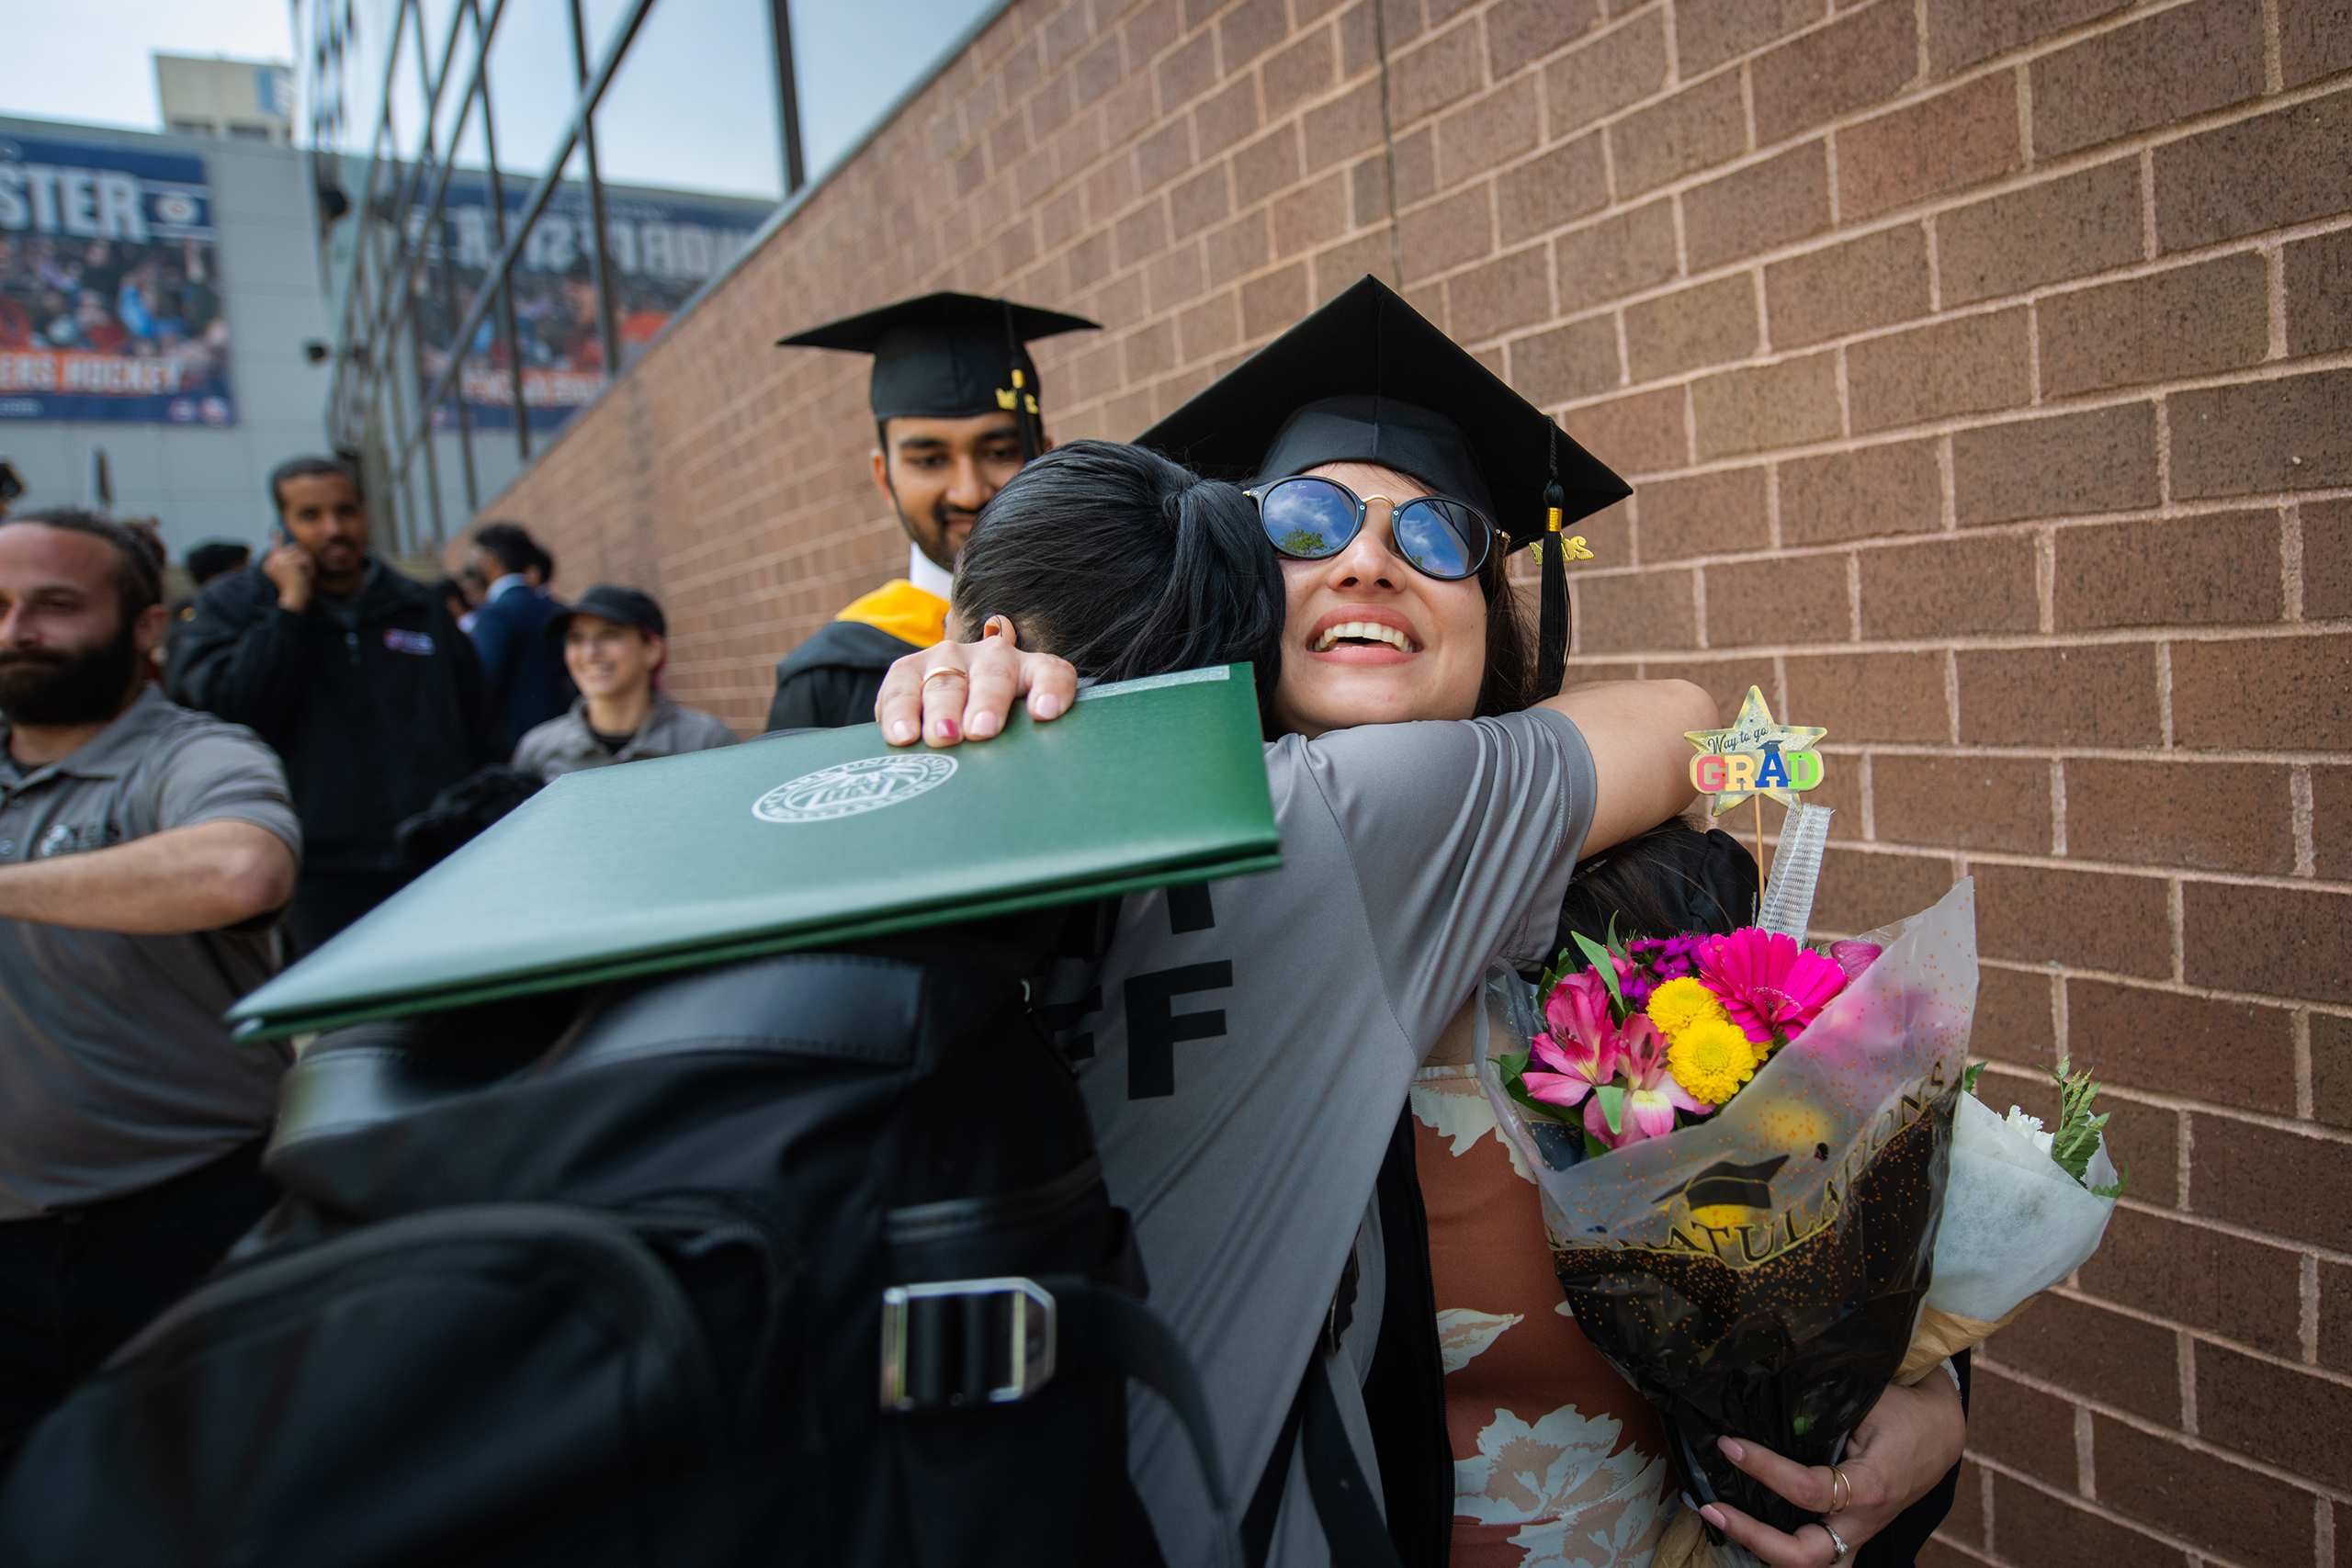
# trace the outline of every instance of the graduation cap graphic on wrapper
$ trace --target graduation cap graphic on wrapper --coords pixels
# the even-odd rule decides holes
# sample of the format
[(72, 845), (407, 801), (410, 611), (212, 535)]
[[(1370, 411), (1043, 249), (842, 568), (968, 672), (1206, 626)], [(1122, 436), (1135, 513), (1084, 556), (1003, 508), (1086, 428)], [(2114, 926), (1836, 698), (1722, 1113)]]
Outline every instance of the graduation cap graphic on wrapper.
[(1072, 331), (1101, 329), (1098, 322), (1003, 299), (942, 292), (906, 300), (780, 338), (776, 345), (835, 349), (874, 355), (869, 398), (876, 423), (902, 417), (967, 418), (1001, 411), (1014, 414), (1025, 464), (1043, 450), (1038, 376), (1024, 345), (1031, 341)]
[(1261, 483), (1339, 460), (1374, 463), (1410, 475), (1435, 491), (1472, 503), (1495, 519), (1504, 555), (1552, 536), (1555, 547), (1540, 549), (1543, 578), (1537, 695), (1556, 692), (1564, 673), (1569, 627), (1565, 561), (1590, 556), (1564, 527), (1627, 496), (1631, 487), (1383, 283), (1368, 274), (1136, 439), (1212, 477)]

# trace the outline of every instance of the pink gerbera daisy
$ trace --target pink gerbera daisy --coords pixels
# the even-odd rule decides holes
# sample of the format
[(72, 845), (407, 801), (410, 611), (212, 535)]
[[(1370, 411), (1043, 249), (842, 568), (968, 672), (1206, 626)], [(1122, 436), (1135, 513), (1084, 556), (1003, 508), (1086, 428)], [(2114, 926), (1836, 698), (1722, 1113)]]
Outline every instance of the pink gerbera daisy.
[(1707, 943), (1698, 953), (1701, 979), (1721, 998), (1731, 1020), (1758, 1046), (1795, 1038), (1845, 987), (1848, 977), (1839, 965), (1783, 935), (1750, 927)]

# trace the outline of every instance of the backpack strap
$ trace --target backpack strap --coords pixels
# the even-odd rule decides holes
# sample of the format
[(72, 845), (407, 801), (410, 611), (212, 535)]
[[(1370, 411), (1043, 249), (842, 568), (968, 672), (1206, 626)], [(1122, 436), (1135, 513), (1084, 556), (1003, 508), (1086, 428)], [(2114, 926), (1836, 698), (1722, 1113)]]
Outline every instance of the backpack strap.
[(1376, 1506), (1345, 1428), (1330, 1382), (1330, 1360), (1317, 1347), (1243, 1522), (1242, 1544), (1247, 1568), (1264, 1568), (1287, 1479), (1294, 1444), (1302, 1443), (1303, 1466), (1332, 1562), (1364, 1568), (1402, 1568), (1402, 1561)]
[(1216, 1560), (1231, 1568), (1238, 1568), (1238, 1551), (1207, 1400), (1189, 1353), (1162, 1318), (1137, 1297), (1110, 1285), (1086, 1284), (1089, 1323), (1080, 1370), (1124, 1374), (1148, 1385), (1167, 1401), (1191, 1438), (1213, 1511)]

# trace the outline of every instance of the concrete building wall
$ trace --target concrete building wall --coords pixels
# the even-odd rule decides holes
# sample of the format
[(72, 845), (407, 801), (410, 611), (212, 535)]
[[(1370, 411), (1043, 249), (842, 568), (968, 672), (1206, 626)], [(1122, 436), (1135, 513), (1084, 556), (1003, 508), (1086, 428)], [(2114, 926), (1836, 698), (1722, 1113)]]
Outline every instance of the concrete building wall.
[(670, 606), (677, 692), (750, 730), (765, 708), (771, 662), (904, 558), (865, 476), (865, 361), (766, 346), (780, 333), (930, 288), (997, 292), (1101, 319), (1107, 331), (1041, 344), (1049, 425), (1057, 436), (1129, 436), (1359, 275), (1379, 273), (1636, 483), (1633, 500), (1582, 526), (1600, 558), (1576, 575), (1578, 673), (1690, 676), (1729, 705), (1754, 682), (1783, 715), (1827, 727), (1838, 829), (1818, 919), (1849, 932), (1925, 906), (1961, 874), (1977, 878), (1985, 971), (1976, 1042), (1988, 1100), (2048, 1106), (2034, 1076), (2064, 1050), (2112, 1084), (2114, 1145), (2132, 1179), (2102, 1255), (1985, 1350), (1962, 1492), (1932, 1562), (2330, 1564), (2352, 1490), (2352, 18), (2342, 0), (1021, 0), (488, 509), (545, 534), (574, 588), (604, 576), (643, 583)]
[(261, 545), (273, 520), (265, 497), (266, 475), (289, 455), (322, 451), (326, 368), (305, 360), (302, 344), (327, 337), (314, 221), (303, 152), (263, 142), (134, 132), (66, 123), (0, 118), (0, 135), (149, 149), (203, 158), (215, 205), (220, 288), (231, 333), (230, 373), (239, 423), (227, 428), (125, 422), (0, 421), (0, 456), (13, 459), (29, 487), (18, 508), (92, 502), (93, 450), (102, 448), (107, 456), (117, 514), (159, 517), (173, 558), (205, 537), (227, 537)]

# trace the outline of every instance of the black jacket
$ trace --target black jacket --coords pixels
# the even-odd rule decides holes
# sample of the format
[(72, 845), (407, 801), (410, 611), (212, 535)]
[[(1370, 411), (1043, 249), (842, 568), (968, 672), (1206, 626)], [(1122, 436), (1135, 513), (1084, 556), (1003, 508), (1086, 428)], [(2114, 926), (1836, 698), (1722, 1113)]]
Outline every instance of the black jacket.
[(863, 622), (833, 621), (819, 630), (777, 665), (777, 685), (767, 720), (768, 730), (812, 728), (835, 728), (874, 722), (874, 705), (890, 664), (921, 648)]
[(405, 871), (394, 837), (400, 821), (426, 808), (440, 791), (487, 764), (505, 761), (508, 750), (472, 645), (434, 594), (379, 560), (355, 598), (356, 629), (346, 632), (316, 595), (300, 615), (279, 608), (277, 587), (258, 566), (215, 579), (198, 598), (193, 619), (181, 624), (173, 660), (171, 694), (183, 704), (250, 727), (281, 755), (305, 836), (305, 871), (379, 873)]

